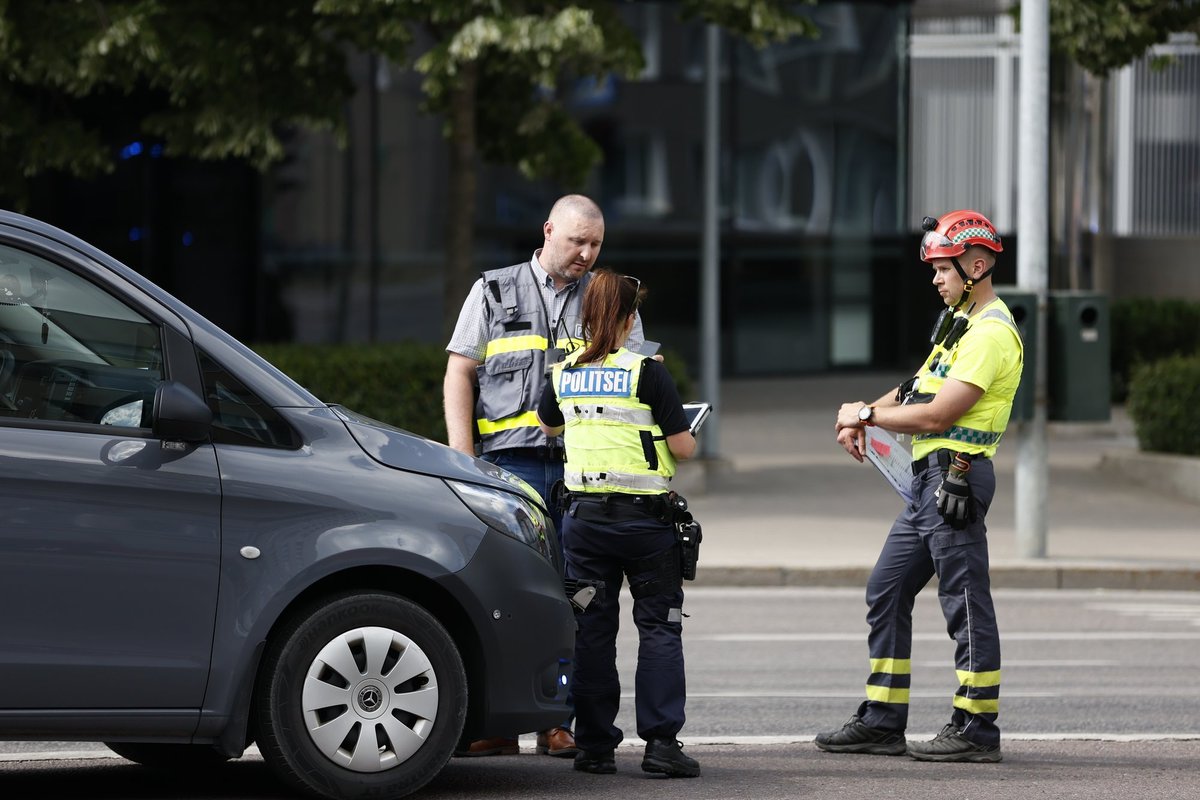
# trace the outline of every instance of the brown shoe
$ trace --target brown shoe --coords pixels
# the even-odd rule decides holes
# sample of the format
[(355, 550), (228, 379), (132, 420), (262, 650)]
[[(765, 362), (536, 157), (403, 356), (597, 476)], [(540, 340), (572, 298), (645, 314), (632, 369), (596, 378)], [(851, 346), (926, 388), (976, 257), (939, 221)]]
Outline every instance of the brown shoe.
[(562, 727), (557, 727), (538, 733), (536, 743), (536, 753), (549, 755), (555, 757), (573, 757), (578, 751), (573, 734), (569, 729)]
[(514, 737), (495, 737), (473, 741), (468, 749), (456, 751), (453, 756), (460, 757), (476, 757), (506, 755), (514, 755), (519, 754), (519, 740)]

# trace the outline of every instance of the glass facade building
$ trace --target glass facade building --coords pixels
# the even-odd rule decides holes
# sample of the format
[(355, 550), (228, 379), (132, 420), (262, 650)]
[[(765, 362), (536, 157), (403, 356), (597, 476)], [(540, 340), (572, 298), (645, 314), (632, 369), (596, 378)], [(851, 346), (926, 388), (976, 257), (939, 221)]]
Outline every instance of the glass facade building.
[[(894, 3), (823, 3), (811, 9), (822, 35), (756, 49), (723, 35), (720, 74), (721, 369), (726, 375), (783, 374), (886, 363), (894, 358), (872, 284), (903, 269), (916, 269), (905, 205), (905, 64), (908, 6)], [(443, 300), (442, 277), (450, 212), (447, 206), (447, 146), (438, 121), (419, 112), (419, 76), (359, 58), (361, 92), (349, 112), (352, 139), (344, 151), (323, 135), (300, 134), (291, 145), (293, 158), (266, 181), (264, 267), (279, 285), (298, 340), (356, 341), (371, 338), (369, 307), (376, 302), (376, 339), (444, 341), (444, 316), (457, 314), (460, 301)], [(598, 264), (640, 276), (651, 290), (645, 312), (648, 335), (696, 364), (699, 316), (705, 40), (703, 24), (681, 22), (673, 3), (638, 2), (621, 10), (640, 37), (647, 64), (639, 79), (581, 83), (565, 90), (565, 104), (602, 148), (604, 160), (580, 190), (596, 199), (606, 212), (607, 236)], [(475, 225), (475, 268), (482, 270), (523, 261), (541, 242), (541, 226), (552, 203), (567, 187), (528, 181), (511, 168), (480, 165)], [(367, 179), (372, 168), (380, 180), (374, 196)]]

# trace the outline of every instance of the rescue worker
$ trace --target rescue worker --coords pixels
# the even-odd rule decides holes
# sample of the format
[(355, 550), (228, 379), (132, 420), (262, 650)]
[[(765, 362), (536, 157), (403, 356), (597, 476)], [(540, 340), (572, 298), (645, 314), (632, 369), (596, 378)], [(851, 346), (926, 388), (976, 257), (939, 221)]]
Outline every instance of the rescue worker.
[[(990, 587), (985, 517), (994, 495), (995, 481), (992, 459), (1007, 424), (1023, 366), (1023, 345), (1010, 311), (994, 292), (991, 275), (1003, 244), (990, 220), (974, 210), (957, 210), (936, 219), (925, 217), (920, 256), (933, 269), (933, 283), (947, 306), (934, 329), (931, 352), (914, 378), (871, 403), (843, 403), (836, 418), (837, 442), (860, 463), (865, 453), (865, 427), (875, 425), (895, 433), (913, 435), (913, 501), (898, 514), (867, 584), (870, 671), (864, 701), (843, 728), (816, 736), (816, 746), (829, 752), (908, 756), (925, 761), (1000, 762), (1000, 732), (997, 725), (1000, 679), (1000, 644)], [(955, 662), (959, 687), (953, 697), (951, 720), (931, 742), (905, 743), (911, 671), (912, 611), (916, 595), (936, 573), (938, 593), (950, 636), (956, 643)]]
[[(581, 297), (604, 240), (604, 216), (596, 203), (584, 195), (572, 194), (558, 198), (542, 227), (544, 243), (527, 262), (484, 272), (466, 297), (449, 345), (444, 385), (444, 408), (449, 447), (475, 456), (477, 440), (481, 457), (521, 477), (543, 496), (558, 531), (561, 554), (561, 518), (550, 498), (550, 488), (563, 477), (563, 447), (560, 439), (542, 434), (535, 411), (549, 366), (584, 343), (580, 318)], [(537, 733), (536, 752), (555, 757), (572, 757), (576, 752), (569, 716), (563, 725)], [(518, 738), (512, 734), (477, 740), (456, 756), (510, 755), (519, 753)], [(630, 336), (629, 347), (640, 347), (643, 340), (639, 317)]]
[(537, 411), (546, 436), (563, 435), (566, 451), (564, 482), (568, 491), (563, 530), (568, 578), (602, 581), (604, 588), (578, 618), (573, 681), (576, 713), (576, 770), (599, 774), (615, 773), (614, 749), (623, 739), (623, 731), (614, 724), (621, 696), (616, 659), (620, 588), (628, 577), (640, 639), (635, 684), (637, 732), (646, 742), (641, 769), (674, 777), (698, 777), (700, 764), (684, 752), (676, 737), (683, 725), (686, 690), (681, 636), (683, 596), (679, 547), (671, 512), (670, 481), (678, 459), (690, 458), (696, 446), (673, 381), (661, 363), (625, 349), (644, 292), (638, 279), (597, 269), (583, 296), (582, 318), (588, 345), (554, 366)]

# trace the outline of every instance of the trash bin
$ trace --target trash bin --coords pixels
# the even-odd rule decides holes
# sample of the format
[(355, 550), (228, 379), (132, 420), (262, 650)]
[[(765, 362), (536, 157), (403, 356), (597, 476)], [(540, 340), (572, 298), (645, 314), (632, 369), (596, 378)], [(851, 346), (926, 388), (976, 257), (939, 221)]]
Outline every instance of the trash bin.
[(1047, 367), (1048, 419), (1056, 421), (1108, 421), (1111, 409), (1111, 324), (1107, 297), (1094, 291), (1050, 291), (1048, 300)]
[(1036, 357), (1037, 296), (1035, 292), (1021, 290), (1011, 286), (996, 286), (995, 291), (1008, 307), (1016, 323), (1024, 344), (1024, 362), (1021, 382), (1015, 397), (1010, 418), (1011, 421), (1027, 421), (1033, 418), (1035, 369)]

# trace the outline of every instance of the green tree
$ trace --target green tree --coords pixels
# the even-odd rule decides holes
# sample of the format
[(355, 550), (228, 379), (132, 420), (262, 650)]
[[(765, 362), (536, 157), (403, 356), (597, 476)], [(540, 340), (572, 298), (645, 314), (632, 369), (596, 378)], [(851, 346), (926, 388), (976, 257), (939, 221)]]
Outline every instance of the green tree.
[(0, 191), (21, 206), (28, 178), (53, 170), (86, 177), (112, 168), (116, 155), (113, 143), (143, 135), (162, 141), (166, 154), (210, 159), (241, 158), (262, 168), (283, 156), (278, 132), (281, 126), (336, 128), (341, 118), (343, 101), (353, 90), (346, 68), (345, 49), (335, 34), (342, 20), (319, 16), (311, 4), (292, 0), (126, 0), (118, 2), (99, 0), (0, 0), (0, 109)]
[[(343, 109), (354, 88), (347, 71), (350, 48), (384, 55), (396, 64), (413, 64), (424, 76), (425, 110), (442, 116), (450, 155), (446, 308), (457, 307), (474, 276), (472, 261), (477, 168), (480, 161), (517, 165), (524, 174), (578, 185), (600, 161), (600, 150), (562, 106), (559, 88), (585, 76), (636, 77), (643, 63), (639, 42), (617, 13), (618, 3), (595, 0), (560, 2), (521, 0), (40, 0), (0, 0), (0, 68), (8, 78), (0, 87), (0, 191), (20, 207), (28, 178), (53, 170), (84, 177), (113, 168), (116, 142), (146, 135), (163, 142), (165, 154), (206, 159), (241, 158), (263, 169), (284, 155), (279, 133), (287, 127), (343, 131)], [(815, 36), (815, 25), (788, 0), (682, 0), (674, 5), (684, 17), (717, 24), (757, 45), (798, 35)], [(412, 54), (417, 30), (433, 44), (425, 53)]]
[(1139, 58), (1152, 46), (1166, 41), (1170, 34), (1189, 31), (1200, 34), (1200, 0), (1051, 0), (1051, 38), (1055, 45), (1092, 74), (1100, 77)]

